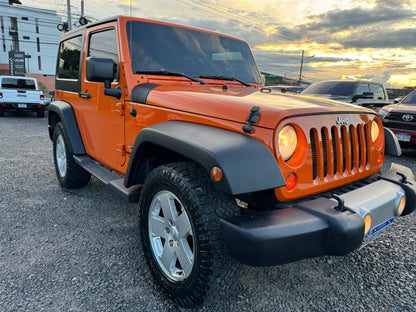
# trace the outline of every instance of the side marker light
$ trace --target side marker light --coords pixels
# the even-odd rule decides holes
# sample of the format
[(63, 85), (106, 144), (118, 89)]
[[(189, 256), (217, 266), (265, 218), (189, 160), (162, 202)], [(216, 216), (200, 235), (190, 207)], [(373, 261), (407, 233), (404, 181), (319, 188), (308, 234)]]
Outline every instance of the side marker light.
[(213, 180), (217, 182), (218, 182), (222, 179), (222, 175), (223, 175), (222, 171), (219, 167), (213, 166), (215, 167), (212, 167), (210, 174)]

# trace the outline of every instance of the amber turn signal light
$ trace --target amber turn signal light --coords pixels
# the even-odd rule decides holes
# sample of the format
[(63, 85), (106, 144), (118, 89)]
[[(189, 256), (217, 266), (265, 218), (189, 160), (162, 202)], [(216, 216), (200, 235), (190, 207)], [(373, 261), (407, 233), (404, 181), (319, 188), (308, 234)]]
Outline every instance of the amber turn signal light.
[(219, 167), (213, 166), (215, 167), (212, 167), (210, 174), (213, 180), (217, 182), (221, 180), (222, 178), (222, 171)]
[(379, 166), (383, 164), (383, 154), (380, 152), (377, 159), (377, 163)]
[(401, 197), (397, 210), (398, 217), (399, 216), (403, 213), (405, 207), (406, 201), (406, 199), (404, 195), (403, 197)]
[(371, 225), (372, 219), (370, 215), (368, 215), (364, 218), (365, 228), (364, 234), (367, 234), (370, 229)]
[(287, 176), (285, 182), (286, 180), (286, 185), (285, 187), (288, 192), (292, 191), (296, 188), (298, 180), (296, 174), (292, 172)]

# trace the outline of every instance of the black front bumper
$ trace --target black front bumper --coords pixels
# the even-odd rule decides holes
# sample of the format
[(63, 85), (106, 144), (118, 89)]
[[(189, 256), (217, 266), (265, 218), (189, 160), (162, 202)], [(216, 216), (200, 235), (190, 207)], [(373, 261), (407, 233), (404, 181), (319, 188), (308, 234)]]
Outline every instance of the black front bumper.
[[(410, 213), (416, 208), (416, 185), (413, 174), (410, 169), (397, 165), (392, 165), (390, 171), (380, 176), (378, 181), (364, 190), (349, 194), (345, 194), (346, 204), (343, 210), (337, 209), (338, 204), (335, 200), (323, 197), (297, 204), (288, 208), (254, 213), (221, 220), (225, 245), (231, 256), (243, 263), (254, 266), (268, 266), (282, 264), (308, 258), (326, 255), (344, 255), (358, 248), (363, 244), (364, 236), (364, 218), (356, 208), (362, 209), (360, 199), (355, 198), (356, 193), (363, 195), (362, 202), (370, 208), (365, 211), (373, 214), (374, 219), (381, 215), (392, 214), (389, 209), (393, 210), (390, 203), (396, 200), (389, 198), (386, 202), (380, 204), (381, 198), (387, 198), (390, 193), (395, 195), (398, 191), (408, 199), (402, 216)], [(390, 191), (380, 188), (380, 184), (391, 187)], [(348, 207), (348, 203), (354, 206), (354, 210)], [(367, 194), (369, 189), (373, 194)]]

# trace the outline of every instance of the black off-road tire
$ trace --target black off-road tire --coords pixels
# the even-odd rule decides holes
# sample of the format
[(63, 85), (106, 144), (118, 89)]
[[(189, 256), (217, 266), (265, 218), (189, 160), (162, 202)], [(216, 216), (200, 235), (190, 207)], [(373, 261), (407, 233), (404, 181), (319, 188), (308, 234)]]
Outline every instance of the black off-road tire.
[[(141, 238), (147, 262), (156, 283), (174, 302), (183, 307), (190, 308), (199, 305), (205, 300), (205, 305), (211, 305), (218, 295), (225, 295), (237, 285), (236, 281), (240, 274), (242, 266), (228, 255), (222, 243), (219, 218), (233, 216), (239, 214), (239, 209), (233, 197), (214, 190), (211, 180), (204, 170), (195, 163), (187, 162), (162, 165), (153, 170), (146, 179), (139, 203), (139, 217)], [(152, 216), (161, 217), (150, 207), (158, 207), (151, 203), (158, 198), (159, 194), (165, 194), (166, 192), (177, 199), (174, 203), (177, 211), (180, 206), (185, 210), (191, 225), (193, 237), (193, 242), (190, 244), (194, 259), (192, 269), (186, 279), (179, 281), (171, 280), (156, 259), (154, 245), (150, 239), (149, 218), (149, 210)], [(171, 263), (178, 266), (179, 260), (173, 257)], [(163, 242), (168, 245), (168, 238)], [(162, 206), (162, 199), (159, 206)]]
[(59, 121), (54, 128), (53, 139), (53, 155), (56, 174), (59, 182), (62, 187), (69, 189), (80, 188), (88, 184), (91, 175), (84, 169), (77, 164), (73, 158), (73, 154), (70, 150), (69, 145), (69, 140), (64, 128), (62, 124)]
[(4, 109), (0, 107), (0, 117), (4, 117)]

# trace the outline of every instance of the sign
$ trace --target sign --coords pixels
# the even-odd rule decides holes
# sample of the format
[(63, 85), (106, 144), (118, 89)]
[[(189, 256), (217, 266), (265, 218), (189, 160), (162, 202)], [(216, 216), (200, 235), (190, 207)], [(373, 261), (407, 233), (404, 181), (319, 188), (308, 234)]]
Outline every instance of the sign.
[(10, 75), (13, 76), (25, 76), (25, 53), (21, 51), (17, 51), (13, 50), (9, 52), (9, 67)]

